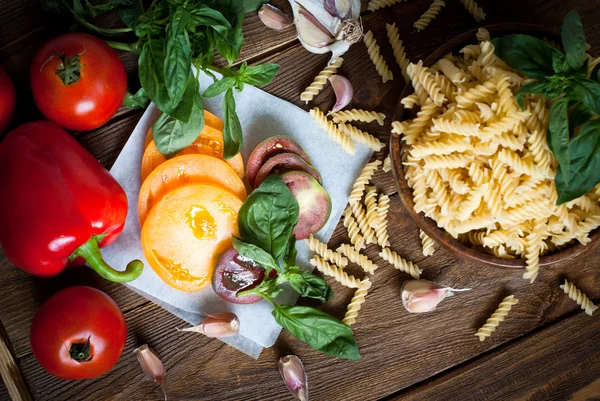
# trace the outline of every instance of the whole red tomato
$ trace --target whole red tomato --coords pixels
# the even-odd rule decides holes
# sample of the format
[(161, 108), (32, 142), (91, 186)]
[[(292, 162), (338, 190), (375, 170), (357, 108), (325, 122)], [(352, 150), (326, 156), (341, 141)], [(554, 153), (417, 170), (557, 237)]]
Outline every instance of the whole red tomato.
[(100, 127), (112, 118), (123, 102), (127, 89), (127, 78), (124, 66), (117, 53), (103, 41), (91, 35), (79, 33), (71, 33), (54, 38), (39, 50), (33, 60), (30, 73), (32, 90), (37, 107), (46, 117), (64, 128), (75, 130), (90, 130)]
[(16, 90), (11, 80), (4, 70), (0, 67), (0, 133), (4, 132), (10, 123), (13, 117), (16, 106)]
[(36, 313), (32, 325), (30, 337), (33, 354), (44, 369), (54, 376), (69, 380), (93, 378), (108, 372), (116, 363), (122, 353), (127, 335), (126, 323), (124, 317), (117, 304), (104, 292), (90, 287), (82, 286), (73, 286), (58, 292), (45, 302)]

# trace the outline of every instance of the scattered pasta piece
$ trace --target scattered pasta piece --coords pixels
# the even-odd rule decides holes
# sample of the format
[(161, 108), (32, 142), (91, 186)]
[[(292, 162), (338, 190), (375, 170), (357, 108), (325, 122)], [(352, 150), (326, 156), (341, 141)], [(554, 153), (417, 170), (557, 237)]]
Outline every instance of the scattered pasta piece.
[(422, 251), (424, 256), (429, 256), (433, 255), (435, 251), (434, 246), (434, 242), (424, 231), (420, 230), (419, 236), (420, 236), (422, 243)]
[(366, 211), (361, 202), (357, 202), (349, 206), (355, 218), (359, 228), (367, 244), (373, 244), (377, 243), (375, 235), (375, 232), (368, 222)]
[(375, 121), (380, 125), (383, 126), (385, 118), (385, 114), (372, 111), (368, 111), (360, 109), (352, 109), (332, 113), (331, 116), (334, 122), (339, 124), (344, 123), (350, 121), (358, 121), (368, 123)]
[(480, 341), (485, 341), (487, 337), (491, 336), (498, 326), (505, 318), (507, 316), (513, 305), (515, 305), (519, 302), (518, 299), (514, 298), (514, 294), (509, 296), (505, 297), (491, 317), (487, 319), (486, 323), (479, 329), (475, 335), (479, 338)]
[(352, 214), (352, 210), (350, 208), (346, 208), (343, 214), (344, 218), (343, 223), (344, 227), (346, 227), (350, 241), (354, 246), (357, 251), (365, 247), (365, 240), (362, 236), (359, 228), (357, 223)]
[(490, 41), (491, 39), (490, 34), (488, 30), (484, 28), (479, 28), (476, 34), (476, 37), (479, 42)]
[(400, 3), (405, 0), (370, 0), (367, 7), (369, 11), (375, 11), (381, 8), (388, 7), (389, 7), (398, 3)]
[(312, 118), (327, 132), (331, 139), (339, 143), (346, 152), (351, 155), (355, 154), (354, 144), (349, 137), (336, 128), (333, 122), (327, 119), (325, 115), (319, 108), (315, 107), (316, 108), (311, 109), (309, 113)]
[(392, 167), (391, 161), (391, 157), (388, 153), (388, 155), (384, 160), (383, 164), (382, 169), (386, 173), (391, 171)]
[(349, 124), (344, 124), (342, 123), (337, 125), (338, 129), (347, 135), (353, 140), (359, 143), (367, 144), (367, 146), (375, 151), (380, 151), (386, 145), (377, 138), (372, 135), (357, 128)]
[(388, 81), (393, 79), (393, 75), (383, 57), (380, 53), (380, 48), (373, 36), (372, 32), (369, 31), (364, 35), (363, 40), (367, 48), (367, 51), (379, 75), (381, 76), (384, 83)]
[(378, 245), (383, 248), (390, 246), (389, 237), (387, 229), (388, 223), (387, 219), (387, 215), (390, 205), (390, 198), (385, 194), (380, 194), (378, 201), (377, 210), (379, 217), (380, 223), (375, 229), (375, 236), (376, 236)]
[(343, 61), (342, 57), (337, 57), (331, 64), (327, 66), (316, 76), (311, 84), (300, 94), (300, 99), (306, 103), (312, 100), (323, 88), (326, 84), (328, 80), (332, 75), (336, 74), (338, 68), (342, 65)]
[(367, 278), (360, 282), (359, 288), (356, 291), (348, 306), (347, 307), (347, 311), (342, 321), (344, 323), (349, 326), (350, 326), (356, 322), (358, 315), (358, 313), (366, 299), (366, 297), (371, 286), (371, 281)]
[(481, 7), (478, 7), (477, 3), (473, 0), (460, 0), (460, 1), (474, 18), (477, 22), (479, 22), (484, 19), (486, 15), (483, 11)]
[(311, 234), (305, 241), (311, 250), (326, 260), (336, 265), (341, 268), (345, 268), (348, 264), (348, 259), (339, 253), (331, 250), (327, 248), (327, 244), (322, 242), (317, 239)]
[(419, 279), (421, 272), (422, 272), (417, 265), (411, 262), (404, 259), (399, 255), (395, 252), (389, 248), (384, 248), (379, 255), (385, 260), (392, 265), (397, 269), (410, 275), (414, 278)]
[(585, 313), (591, 316), (596, 309), (598, 309), (598, 306), (594, 305), (588, 297), (578, 289), (572, 283), (565, 279), (565, 283), (559, 287), (568, 295), (571, 300), (575, 301), (579, 305), (580, 305), (582, 310), (585, 310)]
[(356, 263), (358, 265), (366, 272), (373, 275), (378, 266), (370, 260), (367, 256), (362, 254), (353, 246), (349, 244), (343, 244), (338, 247), (337, 252), (344, 254), (352, 263)]
[(397, 63), (401, 68), (402, 74), (406, 81), (409, 82), (409, 77), (407, 71), (409, 61), (406, 55), (405, 49), (402, 42), (399, 38), (398, 30), (395, 24), (386, 24), (386, 29), (389, 42), (392, 48), (395, 59)]
[(332, 277), (341, 284), (349, 288), (359, 288), (360, 284), (360, 280), (351, 275), (349, 275), (342, 269), (334, 265), (330, 265), (329, 263), (319, 256), (315, 256), (308, 262), (315, 267), (322, 273), (328, 276)]
[(368, 223), (371, 227), (371, 228), (375, 229), (379, 226), (380, 222), (380, 216), (378, 212), (377, 190), (375, 186), (370, 186), (366, 188), (365, 202), (366, 210), (366, 215)]
[(351, 193), (349, 198), (349, 202), (351, 205), (360, 201), (361, 200), (366, 186), (370, 181), (375, 172), (382, 163), (379, 159), (374, 161), (366, 164), (361, 173), (353, 185)]
[(413, 25), (413, 27), (417, 29), (418, 32), (425, 29), (431, 22), (432, 20), (436, 18), (442, 8), (446, 5), (444, 1), (440, 0), (434, 0), (429, 7)]

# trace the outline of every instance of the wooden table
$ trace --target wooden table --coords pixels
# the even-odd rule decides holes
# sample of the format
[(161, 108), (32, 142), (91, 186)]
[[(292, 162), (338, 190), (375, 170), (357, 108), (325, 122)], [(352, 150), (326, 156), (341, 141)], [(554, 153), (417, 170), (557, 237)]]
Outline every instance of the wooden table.
[[(12, 266), (4, 255), (0, 254), (0, 317), (27, 384), (36, 400), (161, 400), (157, 386), (144, 379), (132, 350), (146, 342), (160, 355), (167, 368), (167, 390), (171, 400), (290, 400), (276, 366), (279, 357), (291, 352), (301, 357), (308, 371), (311, 400), (513, 400), (600, 400), (600, 314), (589, 318), (558, 289), (565, 276), (580, 286), (595, 301), (600, 300), (600, 244), (592, 244), (586, 256), (544, 270), (533, 285), (521, 278), (522, 271), (491, 268), (463, 261), (440, 248), (428, 258), (422, 256), (418, 231), (399, 202), (391, 174), (377, 173), (374, 181), (378, 189), (392, 195), (390, 218), (391, 247), (420, 266), (424, 277), (450, 286), (470, 287), (474, 290), (448, 299), (433, 314), (409, 315), (400, 303), (400, 286), (407, 277), (381, 260), (376, 246), (368, 247), (368, 255), (381, 266), (372, 279), (374, 283), (354, 329), (364, 359), (360, 363), (337, 360), (317, 353), (286, 333), (256, 361), (217, 340), (175, 331), (184, 322), (123, 286), (103, 280), (85, 267), (53, 279), (37, 279)], [(34, 312), (44, 300), (61, 288), (78, 283), (91, 285), (106, 291), (123, 309), (130, 332), (122, 358), (108, 375), (95, 380), (65, 382), (49, 375), (38, 365), (29, 348), (29, 329)], [(385, 23), (397, 22), (410, 59), (421, 59), (450, 38), (478, 25), (457, 0), (452, 0), (428, 29), (418, 35), (411, 25), (428, 6), (429, 0), (413, 0), (371, 14), (363, 1), (363, 26), (373, 31), (396, 78), (383, 85), (360, 42), (347, 52), (341, 72), (355, 84), (355, 95), (352, 106), (385, 112), (389, 120), (404, 84), (385, 35)], [(38, 0), (0, 0), (0, 63), (13, 78), (19, 90), (18, 123), (41, 117), (32, 105), (27, 76), (30, 62), (40, 45), (58, 33), (66, 31), (69, 26), (41, 12)], [(252, 63), (268, 61), (282, 65), (277, 79), (264, 90), (308, 110), (298, 96), (327, 61), (329, 56), (310, 54), (301, 47), (292, 28), (279, 34), (264, 27), (256, 16), (248, 16), (245, 24), (243, 58)], [(526, 22), (557, 28), (569, 9), (580, 11), (592, 53), (600, 54), (600, 2), (596, 0), (480, 0), (480, 4), (488, 14), (485, 23)], [(122, 108), (110, 123), (95, 131), (75, 134), (76, 138), (109, 169), (141, 116), (143, 111)], [(507, 320), (488, 341), (481, 344), (473, 334), (507, 294), (515, 294), (520, 301)], [(341, 319), (353, 292), (328, 279), (336, 294), (323, 309)], [(138, 85), (136, 57), (125, 53), (123, 57), (133, 89)], [(325, 109), (335, 102), (330, 87), (317, 97), (315, 103)], [(333, 248), (348, 240), (341, 224), (330, 241)], [(383, 141), (388, 139), (389, 127), (373, 130)], [(0, 383), (0, 401), (10, 399), (5, 387)], [(289, 11), (286, 0), (274, 1)], [(114, 23), (108, 16), (103, 23)]]

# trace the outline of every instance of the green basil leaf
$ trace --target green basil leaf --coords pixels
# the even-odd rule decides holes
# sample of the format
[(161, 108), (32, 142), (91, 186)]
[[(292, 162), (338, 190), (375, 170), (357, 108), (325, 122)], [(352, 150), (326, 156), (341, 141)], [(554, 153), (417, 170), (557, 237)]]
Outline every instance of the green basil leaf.
[(239, 231), (243, 240), (260, 247), (279, 261), (283, 257), (292, 232), (298, 221), (299, 209), (298, 203), (281, 177), (277, 175), (271, 175), (255, 190), (249, 195), (240, 209), (238, 216)]
[(353, 335), (351, 328), (340, 321), (321, 311), (314, 308), (303, 306), (286, 306), (278, 305), (272, 312), (276, 321), (291, 334), (297, 338), (307, 343), (310, 347), (327, 355), (356, 361), (362, 359), (358, 350), (358, 347)]
[(242, 2), (238, 0), (216, 0), (215, 5), (230, 23), (232, 27), (231, 32), (226, 36), (216, 31), (214, 37), (217, 50), (229, 63), (233, 63), (239, 56), (243, 41), (242, 27), (244, 16), (244, 6)]
[(531, 36), (520, 34), (513, 34), (491, 40), (495, 47), (495, 54), (513, 68), (519, 70), (527, 76), (531, 78), (539, 79), (551, 76), (555, 73), (552, 67), (553, 54), (559, 51), (541, 40)]
[(236, 82), (235, 78), (229, 77), (225, 77), (220, 80), (216, 81), (207, 88), (203, 94), (203, 97), (211, 98), (220, 94), (234, 87)]
[(562, 52), (558, 51), (560, 52), (554, 52), (552, 55), (552, 66), (555, 73), (563, 73), (563, 74), (568, 72), (571, 70), (571, 66), (569, 65), (565, 56)]
[(134, 27), (138, 19), (142, 13), (142, 5), (141, 1), (137, 0), (118, 0), (121, 1), (127, 1), (130, 3), (121, 5), (118, 9), (118, 13), (123, 23), (129, 27)]
[(573, 81), (572, 91), (577, 98), (582, 100), (585, 105), (596, 114), (600, 114), (600, 83), (591, 80), (586, 78), (578, 78)]
[(565, 178), (566, 183), (569, 184), (570, 172), (570, 163), (571, 159), (569, 155), (569, 137), (568, 100), (565, 98), (559, 98), (552, 106), (550, 110), (550, 120), (547, 135), (548, 144), (559, 164), (559, 167)]
[(283, 271), (276, 260), (268, 253), (261, 248), (255, 245), (247, 243), (239, 239), (234, 237), (233, 241), (233, 245), (237, 252), (244, 257), (252, 260), (264, 267), (266, 271), (265, 275), (268, 276), (270, 271), (274, 269), (280, 273), (283, 273)]
[(134, 95), (129, 92), (127, 92), (123, 102), (124, 106), (132, 108), (146, 108), (150, 100), (146, 94), (144, 88), (140, 88)]
[(224, 124), (223, 128), (224, 144), (224, 158), (228, 159), (240, 152), (242, 145), (243, 137), (241, 124), (236, 113), (236, 107), (232, 89), (228, 89), (225, 95), (223, 105)]
[(279, 65), (272, 63), (266, 63), (259, 65), (253, 66), (249, 66), (246, 70), (240, 73), (240, 78), (244, 83), (255, 86), (260, 86), (265, 85), (271, 82), (274, 78), (279, 70)]
[(167, 92), (173, 104), (178, 104), (181, 100), (186, 89), (188, 79), (191, 68), (191, 49), (188, 34), (185, 27), (190, 17), (189, 12), (184, 8), (179, 6), (172, 15), (169, 23), (166, 28), (165, 57), (163, 65), (164, 76), (169, 78), (165, 80)]
[(570, 135), (572, 138), (575, 128), (581, 125), (588, 121), (594, 115), (589, 108), (582, 103), (578, 102), (575, 106), (571, 111), (569, 117), (569, 123)]
[(205, 26), (210, 27), (220, 35), (227, 36), (233, 32), (233, 29), (229, 21), (224, 17), (222, 13), (205, 4), (196, 4), (190, 11), (190, 18), (191, 16), (190, 24), (195, 27), (200, 26)]
[(301, 270), (294, 266), (290, 266), (285, 274), (285, 278), (289, 281), (291, 287), (299, 294), (303, 297), (307, 297), (317, 299), (324, 303), (333, 295), (331, 289), (323, 278), (317, 276), (309, 272)]
[(286, 249), (284, 255), (284, 263), (286, 267), (292, 266), (296, 265), (297, 254), (296, 243), (296, 238), (294, 234), (292, 234), (289, 239), (288, 244), (287, 242)]
[(598, 64), (593, 67), (595, 68), (593, 68), (589, 78), (594, 81), (596, 82), (600, 82), (600, 63), (598, 63)]
[(523, 94), (544, 94), (545, 96), (548, 87), (549, 81), (545, 79), (539, 79), (541, 80), (524, 85), (520, 88), (519, 92), (516, 97), (518, 103), (522, 109), (524, 108), (523, 99)]
[(243, 0), (244, 6), (244, 12), (247, 13), (257, 11), (261, 6), (269, 1), (270, 0)]
[(566, 54), (566, 60), (573, 69), (578, 69), (584, 61), (586, 49), (586, 41), (583, 28), (579, 14), (572, 9), (564, 18), (561, 31), (561, 38)]
[(569, 150), (571, 159), (570, 168), (571, 181), (567, 184), (561, 170), (558, 171), (555, 179), (558, 195), (557, 205), (559, 205), (579, 197), (593, 189), (600, 181), (600, 119), (590, 120), (583, 125), (578, 136), (571, 141), (569, 145)]

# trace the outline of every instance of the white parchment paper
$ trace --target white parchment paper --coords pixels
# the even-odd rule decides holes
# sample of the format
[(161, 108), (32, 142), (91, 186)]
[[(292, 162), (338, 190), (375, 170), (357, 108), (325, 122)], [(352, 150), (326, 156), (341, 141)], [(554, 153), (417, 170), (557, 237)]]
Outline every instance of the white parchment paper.
[[(145, 264), (145, 269), (139, 278), (128, 284), (131, 289), (151, 300), (192, 325), (198, 324), (206, 314), (228, 311), (235, 313), (240, 320), (241, 329), (239, 335), (222, 340), (256, 359), (264, 347), (269, 347), (274, 344), (281, 330), (271, 315), (272, 306), (266, 300), (252, 305), (239, 305), (226, 302), (217, 296), (210, 286), (198, 292), (188, 293), (177, 290), (164, 283), (146, 262), (140, 243), (140, 231), (137, 212), (137, 201), (140, 188), (140, 167), (143, 154), (145, 137), (149, 129), (161, 112), (152, 104), (145, 112), (110, 171), (124, 189), (129, 201), (129, 210), (124, 231), (113, 245), (103, 250), (103, 256), (109, 264), (118, 268), (124, 267), (131, 259), (141, 259)], [(350, 156), (321, 129), (305, 111), (292, 104), (277, 98), (259, 89), (247, 85), (243, 91), (235, 94), (238, 115), (244, 132), (244, 143), (242, 153), (245, 162), (256, 145), (273, 135), (284, 135), (293, 138), (307, 151), (315, 168), (321, 172), (324, 187), (332, 198), (332, 212), (328, 223), (316, 236), (324, 242), (328, 242), (345, 208), (352, 184), (373, 153), (370, 149), (362, 145), (356, 146), (356, 155)], [(298, 241), (298, 264), (307, 270), (312, 268), (308, 262), (312, 255), (304, 242)], [(222, 96), (204, 100), (204, 108), (222, 118)], [(292, 291), (284, 291), (277, 299), (283, 303), (294, 303), (297, 297)], [(208, 76), (201, 76), (201, 88), (206, 88), (213, 82)], [(189, 332), (180, 335), (195, 335)]]

